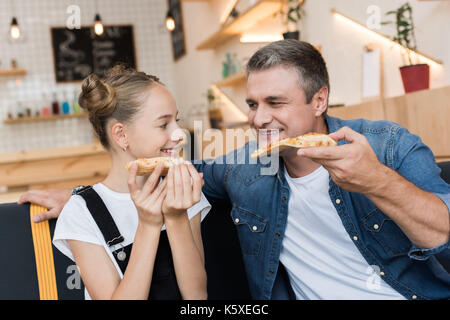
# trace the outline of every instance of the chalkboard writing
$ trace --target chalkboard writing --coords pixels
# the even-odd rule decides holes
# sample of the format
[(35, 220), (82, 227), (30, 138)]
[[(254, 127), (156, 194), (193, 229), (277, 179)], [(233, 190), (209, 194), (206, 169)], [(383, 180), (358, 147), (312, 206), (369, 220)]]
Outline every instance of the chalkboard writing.
[(70, 30), (66, 28), (52, 28), (51, 31), (55, 70), (55, 77), (57, 82), (65, 82), (80, 81), (93, 72), (102, 77), (105, 72), (116, 64), (121, 63), (136, 69), (136, 61), (134, 47), (133, 26), (105, 26), (103, 35), (97, 37), (92, 27), (86, 27)]
[(175, 29), (171, 33), (171, 37), (173, 56), (174, 60), (178, 59), (186, 53), (186, 49), (184, 35), (183, 23), (181, 3), (180, 0), (168, 0), (168, 5), (174, 19), (175, 23)]

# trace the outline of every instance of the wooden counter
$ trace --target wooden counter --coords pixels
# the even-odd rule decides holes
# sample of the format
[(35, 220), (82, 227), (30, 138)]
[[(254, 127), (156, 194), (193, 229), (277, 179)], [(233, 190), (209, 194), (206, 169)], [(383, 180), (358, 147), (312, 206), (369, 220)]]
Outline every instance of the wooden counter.
[(407, 128), (410, 132), (419, 136), (422, 140), (433, 152), (437, 161), (450, 160), (450, 86), (435, 89), (419, 91), (396, 97), (375, 101), (362, 103), (357, 105), (332, 108), (328, 110), (328, 115), (346, 119), (365, 118), (371, 120), (387, 120), (395, 122)]
[(110, 167), (110, 159), (108, 154), (99, 143), (81, 146), (30, 151), (5, 153), (0, 154), (0, 187), (7, 187), (10, 192), (18, 192), (10, 190), (44, 189), (53, 188), (71, 188), (77, 185), (84, 184), (92, 184), (102, 180), (106, 175)]

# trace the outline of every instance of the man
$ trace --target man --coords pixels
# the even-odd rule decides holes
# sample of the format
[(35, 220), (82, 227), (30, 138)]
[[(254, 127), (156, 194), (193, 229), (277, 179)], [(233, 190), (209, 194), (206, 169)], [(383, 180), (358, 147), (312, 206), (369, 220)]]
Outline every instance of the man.
[[(450, 187), (439, 176), (439, 169), (430, 150), (419, 139), (397, 124), (386, 121), (373, 122), (362, 119), (346, 121), (326, 116), (330, 86), (325, 63), (320, 53), (307, 43), (291, 40), (283, 40), (267, 45), (256, 52), (249, 61), (247, 68), (247, 102), (249, 106), (249, 124), (258, 132), (258, 140), (273, 141), (278, 138), (293, 137), (310, 132), (325, 133), (339, 142), (339, 146), (308, 149), (289, 149), (281, 151), (279, 169), (272, 174), (261, 174), (267, 164), (220, 164), (226, 161), (204, 162), (196, 167), (203, 173), (205, 182), (203, 191), (207, 197), (230, 201), (232, 205), (231, 217), (236, 225), (252, 297), (258, 299), (450, 299), (450, 275), (444, 267), (449, 258), (449, 229)], [(49, 216), (57, 216), (67, 198), (67, 192), (53, 193), (30, 191), (21, 198), (20, 202), (33, 201), (50, 208)], [(249, 143), (231, 155), (239, 158), (252, 152), (256, 147), (254, 143)]]

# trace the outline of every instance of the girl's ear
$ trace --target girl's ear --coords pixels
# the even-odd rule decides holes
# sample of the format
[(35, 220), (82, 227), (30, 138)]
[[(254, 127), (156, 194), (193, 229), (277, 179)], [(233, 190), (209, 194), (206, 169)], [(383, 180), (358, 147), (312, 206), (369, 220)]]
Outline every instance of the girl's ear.
[(111, 126), (111, 136), (112, 140), (115, 144), (115, 145), (121, 149), (126, 150), (128, 147), (128, 141), (126, 133), (126, 127), (121, 123), (117, 122)]
[(327, 87), (323, 87), (320, 89), (314, 94), (313, 99), (313, 104), (315, 115), (316, 117), (320, 117), (325, 111), (327, 109), (328, 103), (328, 96), (329, 92)]

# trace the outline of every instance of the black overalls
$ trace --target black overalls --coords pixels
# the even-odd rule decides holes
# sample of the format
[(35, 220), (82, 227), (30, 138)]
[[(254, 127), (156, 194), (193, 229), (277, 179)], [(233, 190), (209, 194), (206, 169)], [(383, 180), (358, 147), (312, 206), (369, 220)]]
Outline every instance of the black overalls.
[[(181, 294), (178, 287), (176, 278), (170, 246), (168, 239), (166, 230), (162, 230), (161, 233), (153, 270), (152, 280), (148, 300), (181, 300)], [(86, 202), (87, 207), (104, 237), (108, 247), (118, 244), (124, 241), (123, 237), (120, 233), (112, 217), (101, 198), (91, 186), (86, 186), (75, 194), (82, 196)], [(132, 244), (127, 245), (112, 252), (114, 257), (122, 272), (124, 274), (129, 261), (132, 248)]]

